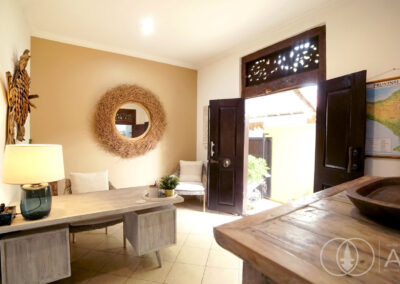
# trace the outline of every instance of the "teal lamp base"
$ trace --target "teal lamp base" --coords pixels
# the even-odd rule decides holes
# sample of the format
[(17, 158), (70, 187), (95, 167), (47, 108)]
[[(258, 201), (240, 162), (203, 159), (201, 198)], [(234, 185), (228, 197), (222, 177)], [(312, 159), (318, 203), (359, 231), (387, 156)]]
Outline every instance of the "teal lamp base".
[(52, 198), (51, 193), (51, 189), (48, 183), (40, 183), (42, 184), (37, 184), (21, 185), (21, 200), (20, 205), (21, 213), (25, 219), (34, 220), (42, 218), (50, 214)]

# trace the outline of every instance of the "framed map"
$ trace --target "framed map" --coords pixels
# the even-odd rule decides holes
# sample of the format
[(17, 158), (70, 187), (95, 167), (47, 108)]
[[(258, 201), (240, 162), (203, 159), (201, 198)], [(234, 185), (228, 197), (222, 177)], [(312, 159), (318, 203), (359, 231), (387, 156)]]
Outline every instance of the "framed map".
[(366, 87), (367, 91), (366, 96), (367, 110), (366, 133), (366, 156), (388, 158), (400, 158), (400, 77), (368, 82)]

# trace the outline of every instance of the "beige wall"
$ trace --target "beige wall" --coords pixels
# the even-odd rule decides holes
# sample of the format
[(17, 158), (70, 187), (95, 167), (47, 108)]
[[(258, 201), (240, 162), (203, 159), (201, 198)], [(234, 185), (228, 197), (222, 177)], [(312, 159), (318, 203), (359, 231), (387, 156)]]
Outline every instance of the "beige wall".
[(265, 132), (272, 138), (271, 185), (271, 198), (278, 201), (285, 202), (305, 196), (313, 192), (314, 172), (315, 142), (315, 124), (307, 124), (309, 125), (297, 126), (273, 127), (266, 127)]
[[(206, 159), (206, 150), (202, 144), (202, 109), (211, 99), (240, 97), (240, 57), (319, 25), (326, 24), (327, 58), (327, 79), (366, 69), (368, 79), (375, 79), (391, 77), (400, 75), (400, 71), (383, 73), (388, 70), (400, 66), (400, 54), (399, 50), (400, 40), (396, 33), (400, 28), (400, 0), (345, 0), (333, 2), (323, 10), (305, 14), (301, 18), (289, 21), (287, 24), (269, 31), (263, 36), (254, 41), (235, 48), (217, 60), (200, 68), (198, 74), (197, 125), (197, 159)], [(400, 174), (400, 160), (382, 159), (366, 159), (366, 174), (389, 176)]]
[[(30, 49), (30, 31), (28, 25), (24, 19), (20, 8), (16, 0), (0, 0), (0, 33), (1, 37), (0, 46), (0, 93), (1, 97), (0, 102), (0, 176), (3, 171), (3, 162), (6, 128), (7, 104), (4, 86), (5, 86), (5, 72), (9, 71), (14, 72), (14, 59), (19, 57), (25, 49)], [(13, 201), (19, 201), (20, 191), (18, 186), (13, 186), (0, 183), (0, 201), (6, 205)], [(25, 139), (29, 141), (29, 117), (26, 126), (26, 132)], [(29, 70), (29, 64), (27, 68)]]
[[(37, 105), (39, 109), (33, 113), (31, 119), (31, 137), (34, 143), (52, 143), (63, 144), (66, 174), (72, 171), (87, 172), (109, 169), (110, 179), (117, 187), (124, 187), (151, 184), (156, 179), (173, 171), (180, 159), (193, 160), (196, 155), (196, 104), (197, 72), (193, 70), (136, 58), (90, 49), (32, 37), (31, 41), (32, 51), (31, 71), (32, 83), (32, 91), (40, 95)], [(96, 103), (108, 89), (122, 83), (137, 84), (150, 90), (158, 96), (166, 111), (168, 125), (165, 134), (155, 150), (136, 158), (124, 159), (104, 151), (94, 137), (92, 123)]]

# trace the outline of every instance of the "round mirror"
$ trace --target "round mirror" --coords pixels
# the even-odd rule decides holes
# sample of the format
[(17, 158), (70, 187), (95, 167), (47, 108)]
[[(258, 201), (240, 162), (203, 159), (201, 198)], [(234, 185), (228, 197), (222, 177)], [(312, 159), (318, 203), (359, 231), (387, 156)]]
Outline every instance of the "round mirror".
[(128, 138), (138, 138), (144, 136), (148, 132), (149, 128), (149, 124), (150, 122), (148, 112), (142, 105), (135, 103), (128, 103), (121, 106), (118, 110), (115, 116), (115, 126), (120, 134)]
[[(167, 124), (165, 112), (161, 103), (153, 93), (136, 85), (119, 85), (107, 91), (101, 98), (97, 105), (94, 120), (94, 126), (95, 134), (99, 141), (106, 150), (116, 154), (124, 158), (129, 158), (141, 155), (155, 148), (160, 140), (165, 130)], [(124, 110), (135, 110), (129, 112)]]

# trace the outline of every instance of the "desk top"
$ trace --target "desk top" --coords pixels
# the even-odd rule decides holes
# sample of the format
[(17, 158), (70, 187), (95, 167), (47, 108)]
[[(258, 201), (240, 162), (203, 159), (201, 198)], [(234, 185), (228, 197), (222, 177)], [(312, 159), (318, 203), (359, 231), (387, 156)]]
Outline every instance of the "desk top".
[[(344, 191), (349, 187), (381, 178), (365, 176), (356, 180), (318, 192), (298, 201), (292, 202), (252, 216), (245, 217), (237, 221), (214, 228), (214, 234), (217, 241), (221, 246), (237, 255), (275, 282), (282, 283), (398, 283), (400, 270), (399, 264), (394, 261), (385, 267), (387, 259), (396, 260), (396, 256), (390, 251), (394, 250), (400, 258), (400, 231), (383, 226), (361, 215), (358, 210), (351, 202)], [(325, 270), (324, 266), (333, 274), (344, 274), (340, 267), (347, 269), (351, 274), (347, 276), (335, 276), (330, 274)], [(347, 268), (343, 259), (346, 258), (346, 245), (349, 245), (347, 256), (349, 260)], [(354, 274), (366, 273), (358, 277)], [(333, 238), (341, 238), (335, 240), (330, 242)], [(354, 238), (361, 238), (365, 241)]]
[(25, 220), (21, 214), (17, 215), (10, 226), (0, 226), (0, 234), (8, 233), (23, 230), (34, 229), (56, 225), (65, 224), (79, 221), (83, 221), (136, 211), (144, 209), (157, 207), (182, 202), (185, 200), (179, 196), (173, 199), (167, 198), (165, 200), (153, 201), (143, 200), (142, 195), (148, 189), (147, 185), (142, 187), (137, 187), (79, 194), (52, 196), (52, 205), (50, 215), (44, 218), (37, 220)]

